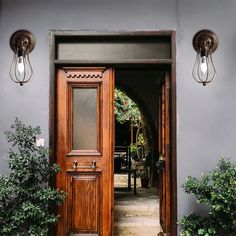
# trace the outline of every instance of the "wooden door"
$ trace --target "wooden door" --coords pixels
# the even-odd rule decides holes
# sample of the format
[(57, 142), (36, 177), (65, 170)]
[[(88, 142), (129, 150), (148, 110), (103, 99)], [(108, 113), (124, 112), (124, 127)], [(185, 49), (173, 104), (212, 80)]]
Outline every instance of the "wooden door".
[(58, 174), (56, 180), (56, 187), (67, 192), (68, 196), (63, 205), (57, 210), (60, 216), (56, 231), (57, 236), (75, 235), (92, 236), (109, 236), (113, 235), (112, 231), (113, 225), (113, 154), (113, 107), (114, 73), (112, 69), (104, 68), (96, 68), (62, 68), (57, 71), (57, 143), (56, 158), (63, 171)]
[(169, 72), (165, 72), (165, 77), (162, 84), (159, 98), (159, 102), (158, 125), (158, 140), (159, 160), (158, 164), (159, 174), (159, 185), (160, 207), (160, 222), (162, 229), (165, 234), (170, 236), (170, 178), (170, 126), (170, 83)]

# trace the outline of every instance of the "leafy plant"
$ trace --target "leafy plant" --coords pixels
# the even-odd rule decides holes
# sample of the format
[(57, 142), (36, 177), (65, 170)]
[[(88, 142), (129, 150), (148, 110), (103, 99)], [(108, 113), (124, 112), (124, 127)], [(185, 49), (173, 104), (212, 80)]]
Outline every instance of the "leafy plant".
[(194, 213), (184, 216), (180, 223), (182, 226), (181, 236), (195, 236), (202, 235), (206, 236), (225, 235), (236, 235), (236, 165), (230, 161), (225, 159), (221, 158), (216, 168), (211, 171), (207, 174), (202, 176), (200, 180), (194, 177), (188, 177), (186, 182), (183, 186), (185, 192), (189, 194), (195, 194), (198, 203), (204, 204), (209, 207), (209, 211), (207, 216), (203, 217)]
[(139, 130), (138, 128), (138, 130), (136, 134), (136, 142), (131, 144), (130, 145), (130, 152), (133, 157), (138, 160), (143, 161), (144, 155), (144, 148), (146, 144), (146, 139), (145, 141), (144, 135), (141, 130), (141, 132), (140, 133), (141, 125)]
[(121, 124), (122, 124), (128, 121), (129, 121), (131, 125), (131, 129), (134, 129), (134, 126), (136, 131), (134, 135), (135, 139), (135, 141), (129, 145), (130, 149), (130, 152), (132, 159), (136, 161), (139, 167), (137, 170), (137, 176), (141, 176), (143, 178), (149, 178), (149, 174), (147, 162), (147, 158), (145, 158), (145, 153), (146, 139), (143, 131), (142, 118), (141, 113), (136, 103), (131, 100), (125, 93), (118, 89), (115, 89), (115, 93), (114, 97), (115, 103), (115, 111), (114, 109), (116, 120)]
[(0, 176), (0, 235), (6, 236), (11, 235), (18, 236), (22, 235), (39, 236), (45, 236), (48, 232), (48, 225), (57, 223), (58, 216), (51, 212), (49, 207), (55, 204), (58, 205), (62, 204), (65, 196), (64, 192), (54, 189), (48, 185), (49, 179), (61, 169), (55, 164), (51, 165), (48, 160), (49, 154), (49, 149), (41, 146), (37, 147), (35, 143), (35, 137), (41, 134), (41, 132), (39, 127), (34, 128), (26, 125), (16, 118), (15, 123), (11, 127), (12, 131), (6, 131), (7, 140), (13, 144), (9, 151), (9, 167), (11, 172), (9, 176), (10, 177)]
[(118, 89), (115, 89), (114, 99), (115, 101), (115, 107), (114, 111), (116, 118), (117, 121), (122, 124), (126, 122), (126, 121), (130, 121), (134, 124), (135, 124), (141, 120), (141, 117), (139, 109), (136, 103), (133, 102), (125, 93)]

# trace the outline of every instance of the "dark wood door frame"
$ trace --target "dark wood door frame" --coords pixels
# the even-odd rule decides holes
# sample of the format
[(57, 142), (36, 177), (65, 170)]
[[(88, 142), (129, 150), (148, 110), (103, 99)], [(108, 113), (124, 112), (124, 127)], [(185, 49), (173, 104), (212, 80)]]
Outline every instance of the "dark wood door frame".
[[(50, 97), (49, 138), (51, 153), (50, 161), (54, 163), (56, 142), (56, 78), (55, 73), (58, 68), (65, 66), (79, 66), (83, 65), (85, 66), (108, 65), (116, 67), (127, 67), (156, 68), (169, 71), (171, 76), (170, 81), (170, 142), (171, 144), (170, 149), (171, 165), (170, 188), (170, 206), (171, 210), (170, 219), (171, 224), (170, 227), (170, 236), (177, 236), (177, 170), (176, 131), (176, 35), (175, 31), (153, 31), (131, 32), (105, 32), (83, 31), (51, 31), (50, 38)], [(108, 60), (104, 59), (90, 60), (68, 60), (58, 59), (57, 51), (58, 49), (58, 42), (72, 40), (77, 37), (84, 39), (82, 40), (101, 39), (121, 39), (121, 43), (123, 39), (133, 41), (151, 39), (166, 39), (170, 41), (170, 58), (132, 59), (114, 59)]]

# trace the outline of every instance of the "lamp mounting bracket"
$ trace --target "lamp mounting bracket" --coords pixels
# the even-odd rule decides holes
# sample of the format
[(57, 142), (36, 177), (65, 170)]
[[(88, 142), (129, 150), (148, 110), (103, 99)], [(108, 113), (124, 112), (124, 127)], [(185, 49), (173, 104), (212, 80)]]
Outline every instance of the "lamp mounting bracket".
[(212, 53), (217, 49), (219, 41), (217, 36), (214, 32), (204, 29), (206, 30), (202, 30), (196, 33), (193, 39), (193, 46), (195, 50), (199, 53), (203, 50), (206, 50)]
[(10, 41), (10, 46), (12, 50), (16, 53), (21, 49), (22, 49), (27, 53), (29, 53), (34, 49), (35, 45), (35, 39), (34, 35), (30, 32), (26, 30), (18, 30), (11, 36)]

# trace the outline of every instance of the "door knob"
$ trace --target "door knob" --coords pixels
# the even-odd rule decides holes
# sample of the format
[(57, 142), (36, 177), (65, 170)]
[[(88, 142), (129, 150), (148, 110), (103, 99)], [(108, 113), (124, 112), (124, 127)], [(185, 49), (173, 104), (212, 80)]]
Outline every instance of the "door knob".
[(162, 155), (161, 155), (159, 159), (156, 163), (156, 168), (157, 166), (158, 171), (165, 169), (165, 160)]
[(96, 168), (96, 161), (94, 159), (92, 162), (91, 168), (94, 169)]
[(77, 169), (78, 165), (78, 162), (77, 161), (73, 161), (73, 168), (76, 169)]

